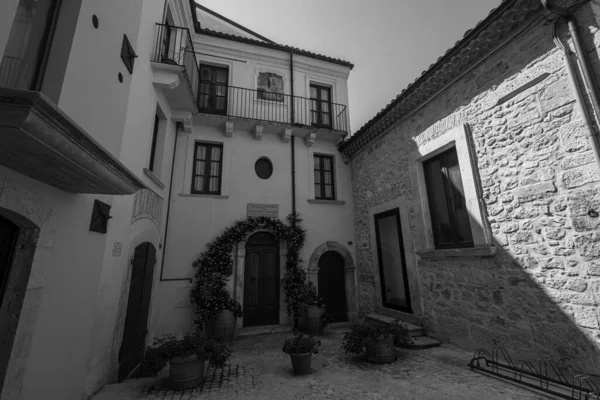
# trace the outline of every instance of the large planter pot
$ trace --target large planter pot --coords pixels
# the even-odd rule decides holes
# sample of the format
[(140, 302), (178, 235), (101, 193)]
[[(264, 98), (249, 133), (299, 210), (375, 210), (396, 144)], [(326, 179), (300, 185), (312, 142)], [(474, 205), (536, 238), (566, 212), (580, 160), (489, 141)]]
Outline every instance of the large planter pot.
[(378, 338), (373, 344), (369, 344), (366, 346), (367, 360), (372, 363), (381, 364), (390, 363), (396, 361), (396, 354), (394, 346), (394, 338), (391, 336), (387, 336)]
[(320, 318), (325, 313), (325, 309), (322, 307), (315, 305), (309, 305), (306, 309), (306, 316), (309, 318)]
[(208, 321), (205, 325), (205, 337), (218, 339), (222, 341), (229, 341), (233, 340), (235, 329), (236, 319), (232, 311), (228, 310), (220, 310), (212, 320)]
[(295, 374), (298, 375), (306, 374), (310, 372), (311, 361), (312, 353), (306, 353), (302, 354), (290, 354), (291, 361), (293, 369)]
[(302, 331), (308, 334), (313, 335), (322, 335), (324, 331), (325, 326), (324, 322), (323, 317), (310, 317), (308, 316), (304, 318), (304, 325)]
[(174, 357), (170, 359), (170, 373), (168, 383), (169, 387), (174, 390), (183, 390), (193, 388), (201, 384), (204, 376), (205, 358), (202, 356), (192, 355), (188, 357)]

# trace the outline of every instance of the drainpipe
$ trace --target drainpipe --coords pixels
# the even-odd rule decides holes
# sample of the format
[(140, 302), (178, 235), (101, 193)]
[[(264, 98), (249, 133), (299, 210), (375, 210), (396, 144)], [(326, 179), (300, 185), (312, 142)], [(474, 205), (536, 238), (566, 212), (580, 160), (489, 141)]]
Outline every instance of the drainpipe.
[[(590, 70), (586, 54), (581, 43), (579, 32), (579, 26), (574, 15), (570, 10), (553, 4), (551, 0), (541, 0), (543, 7), (548, 11), (566, 20), (571, 37), (573, 41), (577, 58), (583, 74), (584, 85), (590, 95), (592, 105), (596, 118), (600, 117), (600, 102), (594, 77)], [(600, 148), (595, 134), (590, 121), (590, 117), (583, 101), (583, 97), (575, 76), (574, 70), (567, 47), (560, 42), (557, 31), (557, 25), (560, 19), (557, 19), (554, 26), (554, 41), (560, 47), (563, 52), (570, 81), (575, 93), (576, 100), (587, 127), (589, 140), (591, 144), (596, 162), (600, 169)]]
[[(291, 140), (291, 172), (292, 194), (292, 211), (295, 215), (296, 211), (296, 205), (295, 164), (295, 138), (292, 131)], [(295, 123), (295, 115), (294, 92), (294, 75), (293, 56), (293, 52), (290, 52), (290, 84), (291, 104), (290, 108), (291, 122), (292, 127)]]
[(177, 144), (178, 134), (180, 130), (180, 122), (176, 122), (176, 126), (172, 164), (169, 183), (169, 192), (164, 235), (164, 239), (161, 268), (160, 279), (161, 282), (168, 281), (188, 281), (191, 283), (194, 281), (190, 278), (163, 278), (164, 266), (165, 259), (167, 247), (168, 229), (172, 193), (174, 170), (175, 160)]

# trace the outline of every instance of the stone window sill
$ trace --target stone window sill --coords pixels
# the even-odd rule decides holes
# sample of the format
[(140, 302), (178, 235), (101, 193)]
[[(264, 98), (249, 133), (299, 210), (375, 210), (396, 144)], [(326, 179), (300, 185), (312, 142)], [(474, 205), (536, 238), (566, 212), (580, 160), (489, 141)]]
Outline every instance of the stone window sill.
[(223, 195), (203, 194), (179, 194), (180, 197), (187, 197), (206, 198), (224, 199), (228, 199), (229, 197), (229, 195)]
[(471, 248), (445, 249), (428, 250), (417, 250), (416, 254), (423, 259), (435, 259), (446, 258), (471, 257), (478, 258), (492, 257), (496, 255), (497, 249), (495, 246), (487, 245), (479, 246)]
[(146, 168), (143, 169), (144, 174), (152, 180), (160, 189), (164, 189), (165, 187), (165, 185), (153, 172)]
[(311, 199), (307, 199), (308, 203), (315, 204), (324, 204), (339, 205), (343, 205), (347, 202), (339, 200), (325, 200)]

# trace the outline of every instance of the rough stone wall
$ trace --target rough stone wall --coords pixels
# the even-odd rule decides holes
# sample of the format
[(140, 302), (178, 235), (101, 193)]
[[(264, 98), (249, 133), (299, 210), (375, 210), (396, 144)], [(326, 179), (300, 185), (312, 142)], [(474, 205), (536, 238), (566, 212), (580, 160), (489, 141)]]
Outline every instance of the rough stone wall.
[[(539, 23), (468, 73), (410, 118), (401, 122), (352, 158), (360, 312), (367, 313), (379, 308), (376, 249), (372, 248), (369, 208), (400, 196), (408, 196), (410, 224), (414, 248), (418, 250), (424, 223), (417, 218), (415, 189), (409, 175), (409, 157), (418, 147), (459, 124), (468, 124), (472, 134), (487, 216), (483, 218), (491, 228), (498, 254), (491, 258), (449, 258), (430, 260), (417, 258), (418, 288), (410, 288), (419, 292), (425, 329), (433, 336), (468, 349), (485, 348), (500, 344), (516, 357), (527, 359), (550, 357), (567, 366), (591, 372), (600, 368), (599, 304), (600, 300), (600, 218), (590, 210), (600, 213), (600, 176), (568, 78), (563, 56), (552, 41), (552, 26)], [(576, 12), (582, 28), (582, 36), (597, 76), (600, 71), (597, 50), (600, 44), (598, 25), (599, 7), (588, 3)]]

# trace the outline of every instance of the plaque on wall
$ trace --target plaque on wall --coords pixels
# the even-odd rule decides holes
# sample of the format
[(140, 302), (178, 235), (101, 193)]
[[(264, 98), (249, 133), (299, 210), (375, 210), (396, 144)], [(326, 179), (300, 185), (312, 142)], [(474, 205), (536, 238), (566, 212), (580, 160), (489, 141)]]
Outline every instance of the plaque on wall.
[(278, 204), (267, 204), (247, 203), (247, 217), (262, 217), (275, 218), (279, 218), (279, 211)]

